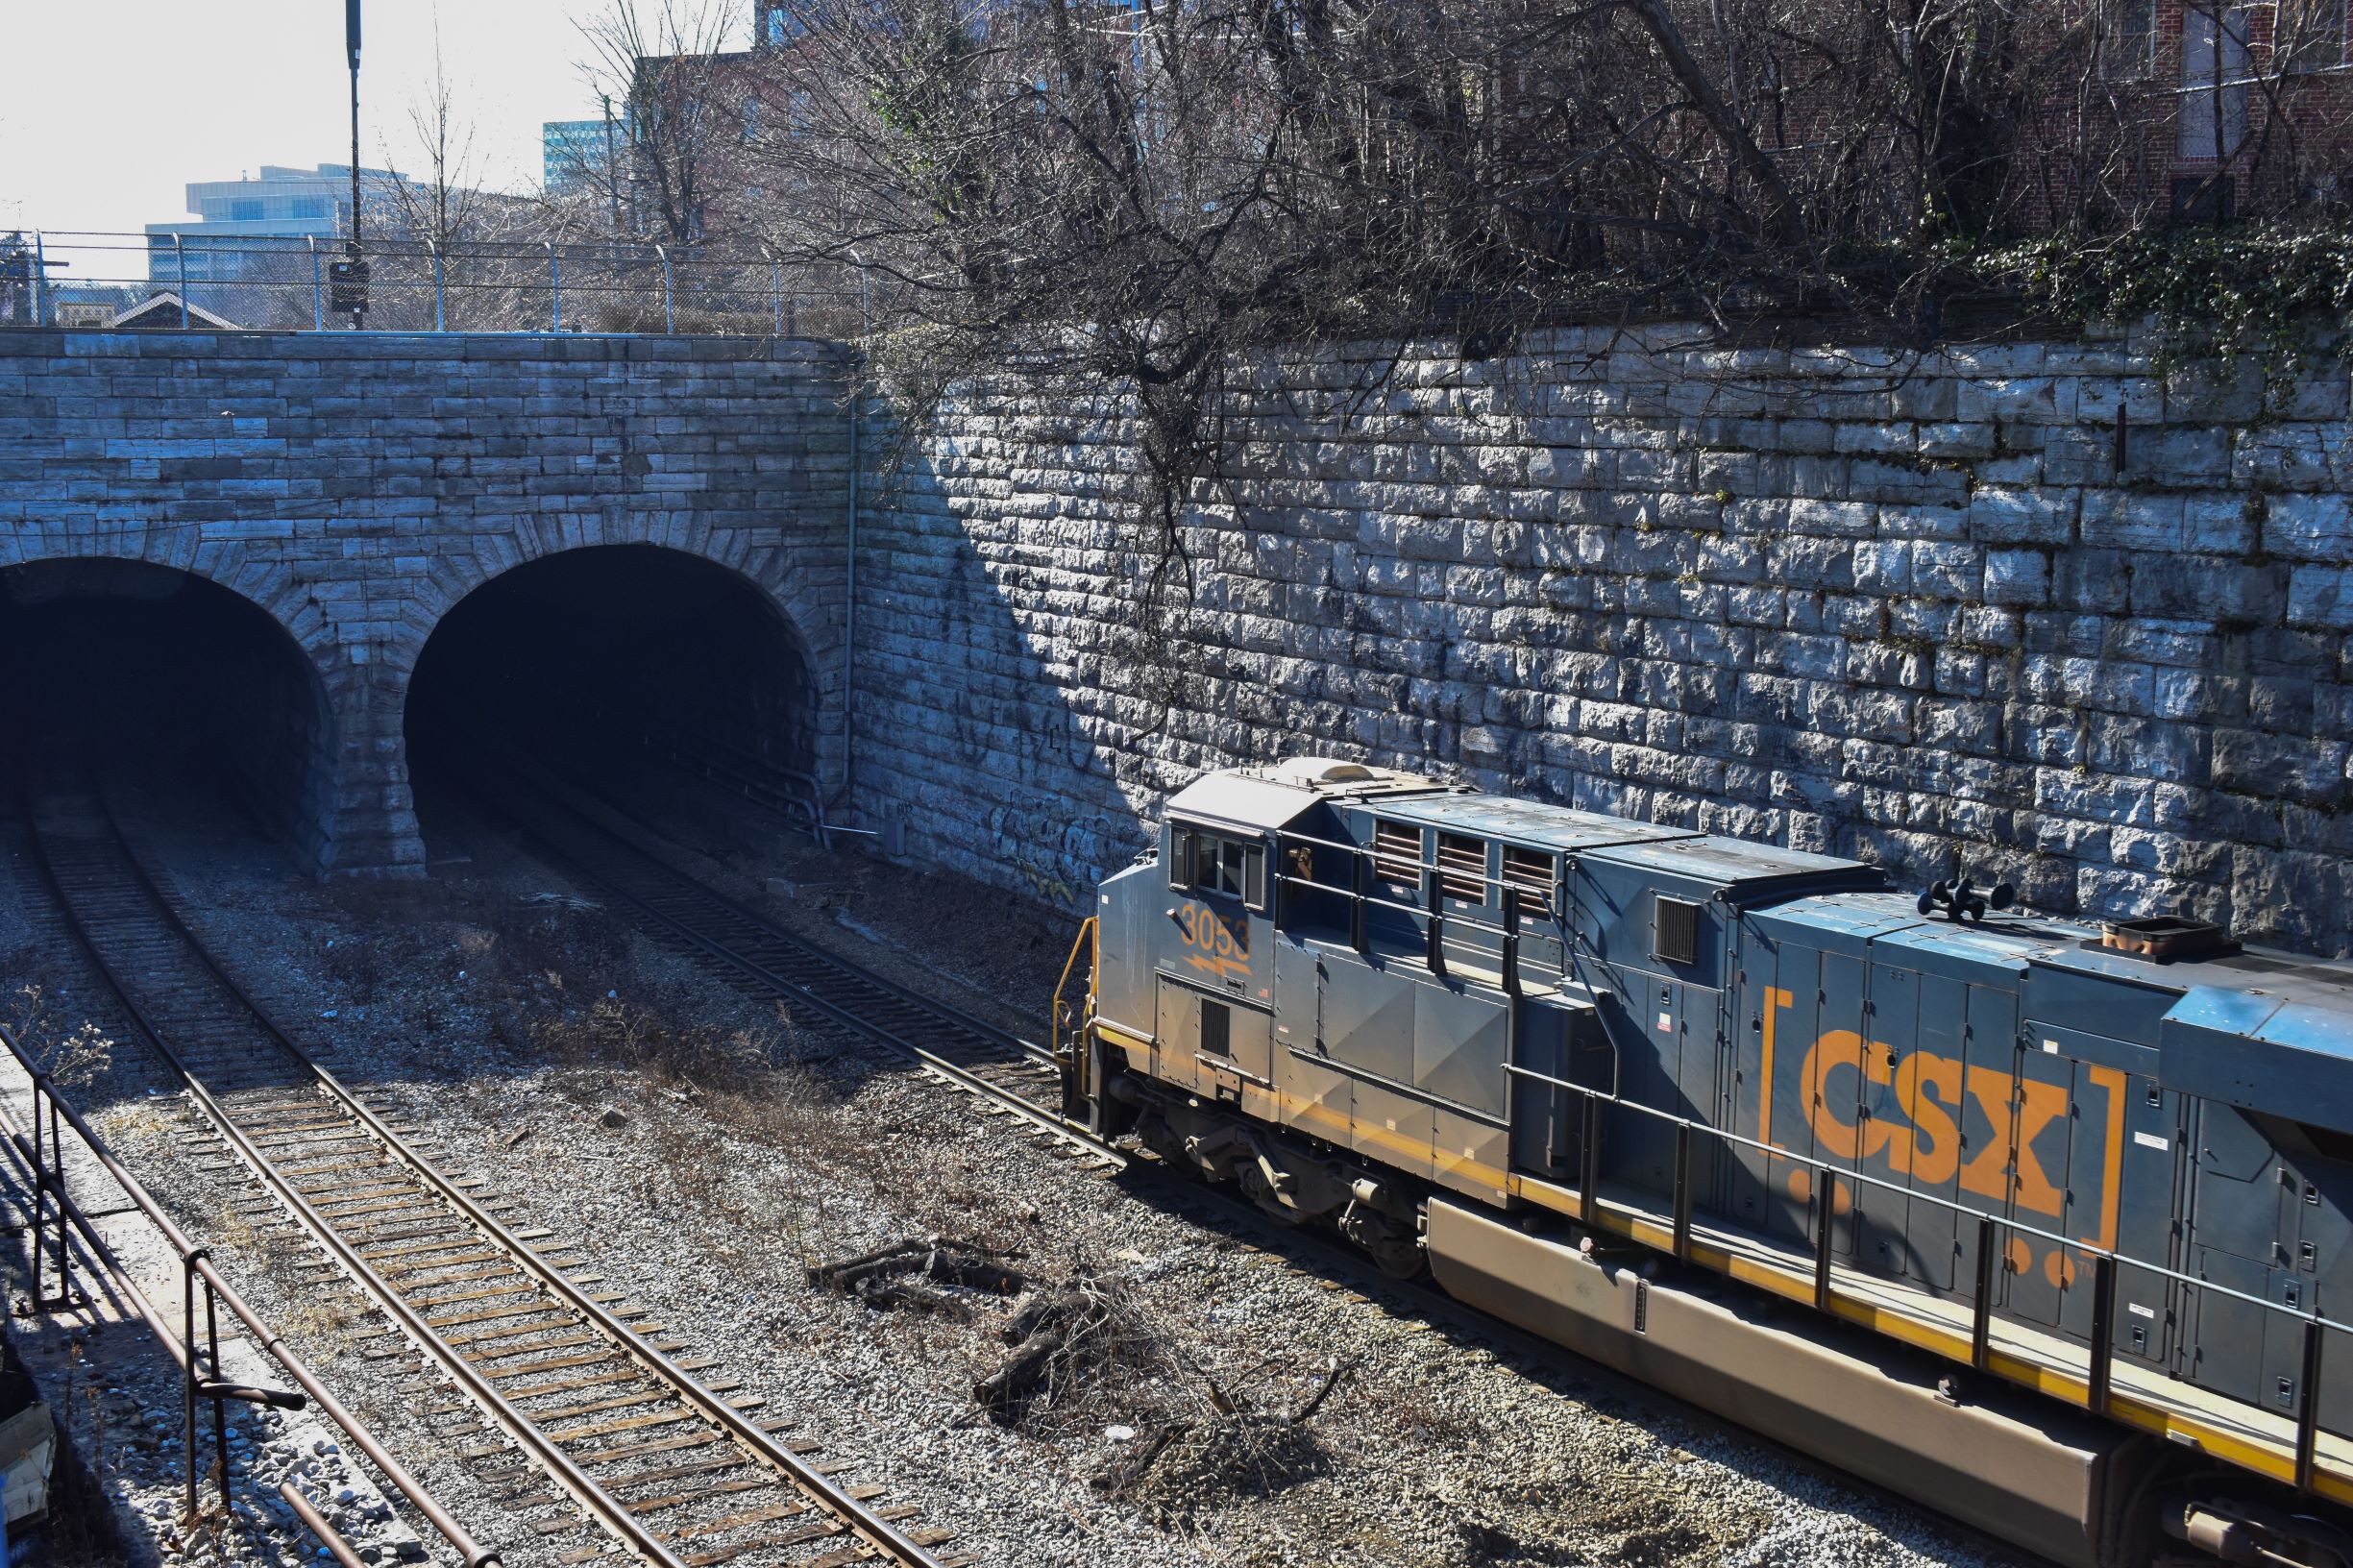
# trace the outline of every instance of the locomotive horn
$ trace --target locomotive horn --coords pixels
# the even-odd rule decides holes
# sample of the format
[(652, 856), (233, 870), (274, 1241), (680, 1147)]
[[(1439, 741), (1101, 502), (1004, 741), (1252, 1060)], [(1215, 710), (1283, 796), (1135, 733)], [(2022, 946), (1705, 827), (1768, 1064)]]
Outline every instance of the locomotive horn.
[(2007, 910), (2016, 903), (2016, 891), (2009, 882), (2000, 882), (1981, 893), (1972, 877), (1963, 875), (1956, 884), (1940, 879), (1919, 897), (1916, 907), (1924, 916), (1941, 912), (1955, 922), (1981, 922), (1988, 912)]

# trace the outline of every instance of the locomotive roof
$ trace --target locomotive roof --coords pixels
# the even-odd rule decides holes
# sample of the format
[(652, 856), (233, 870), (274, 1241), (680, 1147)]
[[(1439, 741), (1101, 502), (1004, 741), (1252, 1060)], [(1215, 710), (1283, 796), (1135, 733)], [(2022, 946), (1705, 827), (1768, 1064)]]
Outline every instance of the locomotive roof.
[(1384, 819), (1494, 838), (1531, 846), (1562, 851), (1583, 851), (1606, 845), (1627, 845), (1703, 838), (1694, 830), (1664, 826), (1567, 807), (1493, 795), (1450, 793), (1394, 800), (1379, 799), (1362, 802)]
[[(1471, 834), (1556, 852), (1596, 853), (1610, 863), (1732, 884), (1791, 880), (1796, 893), (1815, 876), (1869, 875), (1876, 870), (1865, 863), (1511, 796), (1474, 792), (1426, 776), (1318, 757), (1301, 757), (1279, 764), (1207, 772), (1170, 799), (1168, 809), (1181, 815), (1257, 829), (1280, 829), (1319, 804), (1360, 807), (1387, 820)], [(1911, 894), (1813, 884), (1819, 891), (1776, 904), (1776, 916), (1854, 940), (1946, 947), (1955, 959), (2004, 966), (2032, 964), (2085, 976), (2186, 993), (2208, 988), (2270, 999), (2273, 1030), (2311, 1008), (2353, 1018), (2353, 964), (2251, 947), (2238, 953), (2157, 963), (2099, 947), (2099, 928), (2068, 920), (2013, 915), (1965, 926), (1916, 913)], [(2307, 1046), (2353, 1058), (2353, 1032), (2330, 1026)]]
[(1788, 848), (1753, 841), (1712, 835), (1688, 834), (1640, 844), (1611, 846), (1600, 858), (1611, 863), (1734, 887), (1801, 877), (1808, 886), (1822, 886), (1816, 879), (1827, 876), (1845, 877), (1847, 886), (1885, 887), (1885, 873), (1868, 863)]
[(1274, 766), (1225, 770), (1205, 773), (1168, 799), (1167, 811), (1192, 819), (1260, 830), (1284, 827), (1319, 802), (1355, 798), (1407, 796), (1443, 791), (1448, 786), (1424, 776), (1323, 758), (1296, 758)]

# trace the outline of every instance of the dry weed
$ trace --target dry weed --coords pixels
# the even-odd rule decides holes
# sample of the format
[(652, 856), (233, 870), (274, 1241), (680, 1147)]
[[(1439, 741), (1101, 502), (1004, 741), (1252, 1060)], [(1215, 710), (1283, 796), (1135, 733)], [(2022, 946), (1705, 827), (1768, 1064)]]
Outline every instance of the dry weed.
[(16, 988), (10, 1029), (52, 1080), (68, 1089), (85, 1088), (111, 1067), (115, 1042), (92, 1022), (86, 1020), (68, 1030), (56, 1016), (45, 987), (30, 982)]

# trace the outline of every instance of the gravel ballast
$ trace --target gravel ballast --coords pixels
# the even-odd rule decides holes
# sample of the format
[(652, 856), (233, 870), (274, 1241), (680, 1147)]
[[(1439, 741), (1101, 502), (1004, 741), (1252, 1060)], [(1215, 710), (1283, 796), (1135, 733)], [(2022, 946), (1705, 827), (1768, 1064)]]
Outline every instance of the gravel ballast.
[[(1476, 1329), (1355, 1289), (1150, 1178), (1087, 1174), (899, 1061), (730, 990), (660, 948), (490, 831), (454, 822), (435, 836), (436, 878), (426, 885), (311, 885), (233, 834), (155, 838), (193, 926), (298, 1037), (331, 1051), (341, 1077), (436, 1135), (451, 1160), (518, 1204), (507, 1219), (576, 1241), (609, 1288), (643, 1303), (852, 1481), (877, 1483), (984, 1563), (1413, 1565), (1666, 1563), (1904, 1565), (2011, 1560), (1926, 1516), (1578, 1372), (1571, 1358), (1496, 1353)], [(535, 1531), (564, 1507), (544, 1490), (485, 1480), (425, 1410), (453, 1397), (397, 1358), (369, 1359), (359, 1336), (384, 1327), (302, 1241), (238, 1216), (253, 1195), (233, 1171), (197, 1169), (169, 1116), (134, 1102), (102, 1123), (192, 1233), (224, 1236), (223, 1264), (476, 1531), (522, 1565), (552, 1562), (586, 1537)], [(737, 846), (712, 874), (748, 901), (867, 963), (1036, 1035), (1069, 930), (993, 893), (846, 856)], [(1012, 1353), (1003, 1329), (1037, 1295), (933, 1286), (950, 1307), (880, 1309), (810, 1284), (809, 1268), (909, 1238), (954, 1236), (1017, 1255), (1007, 1264), (1053, 1289), (1081, 1282), (1115, 1300), (1117, 1333), (1066, 1365), (1009, 1425), (989, 1418), (972, 1390)], [(1171, 1423), (1189, 1430), (1127, 1485), (1103, 1486)], [(39, 947), (40, 932), (1, 929), (0, 956)], [(1283, 1427), (1333, 1382), (1311, 1418)], [(105, 1018), (88, 996), (52, 996)]]

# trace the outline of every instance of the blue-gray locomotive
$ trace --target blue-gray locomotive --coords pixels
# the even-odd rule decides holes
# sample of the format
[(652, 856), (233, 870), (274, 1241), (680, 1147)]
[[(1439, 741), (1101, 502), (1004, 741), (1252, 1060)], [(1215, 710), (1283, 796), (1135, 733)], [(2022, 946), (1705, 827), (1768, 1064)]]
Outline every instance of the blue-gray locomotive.
[(1402, 1276), (1424, 1270), (1462, 1299), (2058, 1561), (2102, 1565), (2159, 1557), (2315, 1565), (2353, 1563), (2353, 1330), (2328, 1315), (2353, 1281), (2353, 967), (2241, 948), (2217, 928), (2175, 917), (2093, 928), (2010, 913), (2008, 890), (1945, 885), (1910, 896), (1868, 865), (1479, 793), (1350, 763), (1310, 759), (1206, 775), (1170, 800), (1157, 850), (1100, 888), (1091, 1003), (1064, 1050), (1069, 1101), (1098, 1128), (1243, 1190), (1286, 1220), (1330, 1224)]

